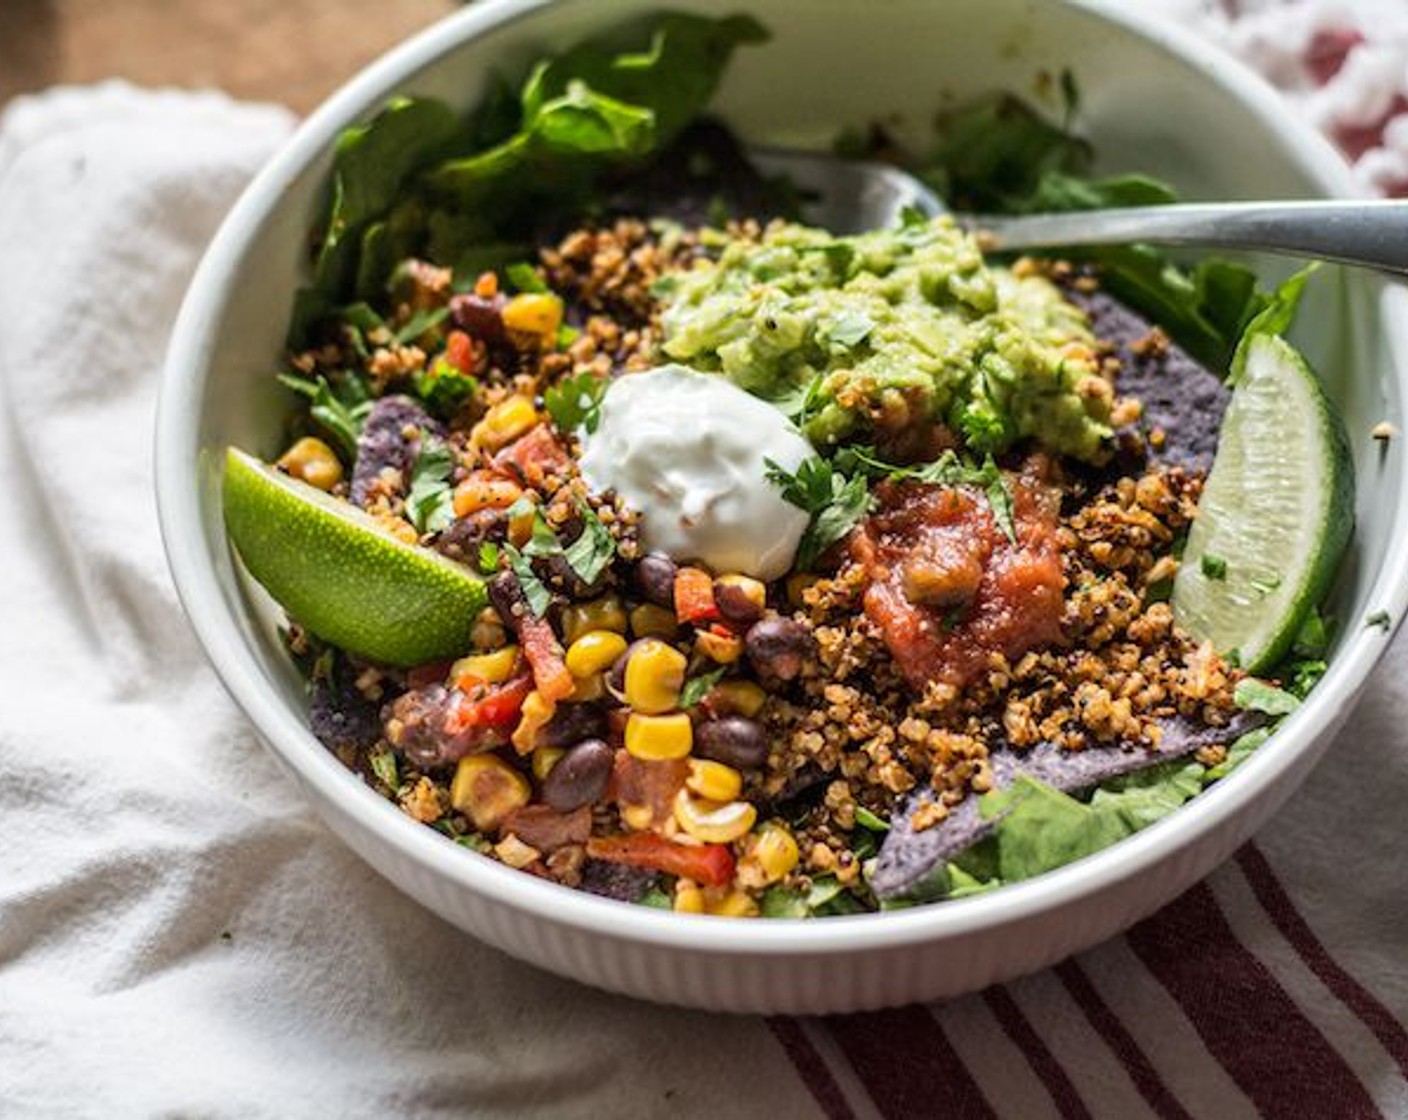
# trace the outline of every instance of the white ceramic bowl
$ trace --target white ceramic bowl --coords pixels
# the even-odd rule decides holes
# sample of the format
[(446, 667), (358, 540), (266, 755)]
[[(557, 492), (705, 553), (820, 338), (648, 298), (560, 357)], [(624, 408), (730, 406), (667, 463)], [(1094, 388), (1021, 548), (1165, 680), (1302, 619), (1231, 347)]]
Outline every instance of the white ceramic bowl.
[[(369, 67), (312, 116), (249, 188), (218, 233), (192, 284), (171, 343), (158, 421), (158, 497), (169, 559), (183, 602), (219, 674), (318, 813), (364, 859), (411, 896), (480, 939), (574, 979), (650, 999), (732, 1011), (814, 1013), (865, 1009), (957, 994), (1045, 966), (1119, 931), (1171, 899), (1217, 865), (1265, 821), (1311, 771), (1387, 644), (1389, 634), (1362, 621), (1375, 610), (1401, 618), (1408, 593), (1408, 521), (1388, 515), (1402, 506), (1405, 462), (1396, 442), (1383, 454), (1367, 434), (1377, 420), (1400, 421), (1407, 366), (1404, 295), (1364, 276), (1323, 275), (1296, 332), (1345, 412), (1357, 462), (1359, 527), (1336, 594), (1336, 614), (1346, 622), (1327, 677), (1272, 741), (1246, 765), (1172, 817), (1092, 858), (986, 896), (897, 912), (813, 921), (743, 921), (679, 915), (615, 903), (557, 887), (468, 852), (406, 817), (339, 764), (307, 731), (301, 685), (271, 634), (265, 609), (236, 576), (222, 526), (219, 487), (221, 451), (228, 444), (274, 454), (287, 399), (272, 379), (309, 229), (324, 191), (335, 137), (397, 93), (429, 94), (469, 108), (493, 71), (517, 72), (534, 58), (659, 4), (659, 0), (487, 0), (450, 17)], [(885, 0), (738, 0), (773, 30), (771, 42), (739, 51), (715, 104), (750, 142), (824, 146), (841, 126), (899, 112), (916, 128), (943, 102), (999, 88), (1030, 94), (1046, 76), (1070, 67), (1083, 93), (1082, 117), (1106, 165), (1165, 175), (1195, 198), (1352, 194), (1345, 164), (1256, 78), (1178, 31), (1113, 0)], [(717, 12), (735, 5), (675, 0), (675, 7)]]

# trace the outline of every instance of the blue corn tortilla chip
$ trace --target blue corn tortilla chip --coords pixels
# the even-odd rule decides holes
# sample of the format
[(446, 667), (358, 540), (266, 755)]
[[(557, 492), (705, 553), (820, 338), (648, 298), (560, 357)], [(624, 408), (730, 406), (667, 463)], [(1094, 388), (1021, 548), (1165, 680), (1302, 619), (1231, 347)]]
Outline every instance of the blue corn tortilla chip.
[(411, 472), (420, 453), (419, 431), (428, 430), (438, 434), (440, 427), (415, 400), (402, 394), (378, 398), (367, 417), (358, 438), (350, 495), (353, 503), (365, 509), (381, 473), (388, 467), (399, 470), (404, 486), (409, 485)]
[[(1239, 712), (1223, 727), (1210, 726), (1177, 716), (1159, 722), (1164, 734), (1157, 752), (1138, 745), (1097, 746), (1074, 752), (1044, 742), (1020, 754), (1003, 745), (989, 753), (996, 789), (1007, 788), (1018, 775), (1026, 775), (1065, 793), (1074, 793), (1095, 787), (1108, 780), (1190, 755), (1205, 747), (1229, 743), (1265, 720), (1256, 712)], [(992, 833), (998, 819), (981, 817), (978, 797), (970, 795), (952, 809), (942, 821), (923, 831), (914, 831), (911, 823), (917, 809), (936, 798), (934, 791), (926, 789), (912, 795), (893, 816), (869, 883), (877, 898), (887, 900), (907, 897), (941, 865)]]
[(1144, 407), (1137, 427), (1145, 433), (1162, 430), (1164, 439), (1148, 442), (1149, 462), (1201, 472), (1210, 469), (1217, 446), (1220, 425), (1231, 395), (1221, 378), (1161, 334), (1155, 334), (1153, 324), (1102, 291), (1084, 292), (1071, 287), (1064, 292), (1065, 297), (1087, 313), (1094, 336), (1110, 345), (1121, 366), (1115, 385), (1119, 395), (1137, 397)]

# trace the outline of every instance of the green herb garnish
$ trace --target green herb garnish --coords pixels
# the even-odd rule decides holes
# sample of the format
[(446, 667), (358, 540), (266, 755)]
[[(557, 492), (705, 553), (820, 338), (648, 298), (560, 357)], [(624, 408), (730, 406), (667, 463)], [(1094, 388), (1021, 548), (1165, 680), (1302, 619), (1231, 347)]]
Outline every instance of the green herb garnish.
[(724, 677), (725, 667), (720, 668), (688, 678), (680, 692), (679, 707), (683, 710), (687, 710), (697, 705), (714, 687)]
[(545, 616), (552, 600), (552, 595), (535, 573), (528, 558), (513, 545), (504, 545), (502, 551), (508, 557), (510, 567), (517, 579), (526, 601), (535, 615), (540, 618)]
[(1218, 555), (1209, 552), (1202, 555), (1200, 562), (1200, 568), (1202, 575), (1211, 580), (1225, 580), (1227, 572), (1227, 563), (1225, 559)]
[(338, 389), (334, 389), (325, 376), (319, 375), (314, 381), (281, 372), (278, 376), (280, 383), (310, 400), (310, 415), (333, 439), (339, 450), (348, 461), (355, 461), (358, 440), (364, 422), (372, 407), (370, 393), (360, 378), (350, 375), (339, 379)]
[(588, 371), (562, 380), (544, 393), (544, 405), (555, 425), (563, 432), (572, 432), (582, 427), (588, 434), (595, 432), (599, 423), (601, 403), (609, 383), (609, 378), (600, 377)]
[(426, 431), (421, 431), (421, 451), (412, 470), (409, 491), (405, 501), (407, 516), (420, 534), (442, 532), (453, 520), (453, 492), (450, 481), (454, 466), (453, 454), (446, 445)]
[(811, 519), (799, 545), (796, 563), (802, 570), (811, 567), (821, 554), (847, 536), (871, 509), (872, 500), (864, 473), (848, 478), (819, 455), (803, 461), (792, 474), (770, 459), (765, 459), (766, 479), (781, 488), (782, 498), (810, 515)]

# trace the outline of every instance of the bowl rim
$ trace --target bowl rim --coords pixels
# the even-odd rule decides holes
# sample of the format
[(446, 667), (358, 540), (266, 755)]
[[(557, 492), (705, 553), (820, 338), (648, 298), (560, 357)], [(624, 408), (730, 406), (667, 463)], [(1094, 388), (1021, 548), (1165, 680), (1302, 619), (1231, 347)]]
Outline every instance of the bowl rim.
[[(836, 955), (925, 943), (989, 932), (1110, 891), (1216, 831), (1254, 803), (1277, 776), (1329, 744), (1322, 741), (1356, 699), (1408, 606), (1408, 523), (1394, 528), (1369, 598), (1391, 614), (1390, 628), (1367, 627), (1347, 636), (1325, 679), (1278, 731), (1276, 752), (1257, 752), (1240, 768), (1167, 818), (1089, 857), (988, 895), (878, 913), (833, 917), (821, 922), (781, 919), (739, 922), (630, 906), (537, 879), (454, 845), (404, 814), (343, 766), (276, 695), (225, 603), (212, 554), (206, 549), (200, 499), (201, 454), (196, 417), (209, 376), (215, 329), (227, 307), (230, 279), (255, 234), (279, 204), (285, 188), (327, 152), (342, 128), (363, 116), (426, 67), (470, 39), (553, 6), (553, 0), (485, 0), (444, 18), (404, 42), (355, 75), (304, 121), (246, 188), (223, 222), (199, 264), (174, 326), (162, 374), (155, 429), (156, 494), (163, 542), (178, 596), (217, 675), (275, 755), (324, 801), (369, 828), (374, 841), (456, 887), (552, 923), (648, 945), (715, 954)], [(1111, 22), (1177, 59), (1257, 113), (1293, 161), (1328, 195), (1362, 195), (1346, 164), (1325, 138), (1287, 112), (1280, 94), (1247, 67), (1161, 15), (1131, 10), (1118, 0), (1062, 0), (1068, 8)], [(1389, 375), (1408, 383), (1408, 349), (1391, 340), (1408, 334), (1408, 292), (1388, 291), (1378, 301), (1378, 311), (1391, 322)]]

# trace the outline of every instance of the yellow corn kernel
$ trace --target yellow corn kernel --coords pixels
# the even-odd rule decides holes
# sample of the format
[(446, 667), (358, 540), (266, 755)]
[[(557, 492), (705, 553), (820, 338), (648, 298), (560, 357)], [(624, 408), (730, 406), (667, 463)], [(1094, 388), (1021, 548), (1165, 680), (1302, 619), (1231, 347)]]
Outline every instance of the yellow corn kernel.
[(622, 822), (632, 831), (648, 831), (654, 823), (654, 814), (650, 806), (646, 805), (627, 805), (621, 807), (619, 812)]
[(643, 639), (635, 648), (625, 666), (624, 694), (626, 701), (636, 712), (652, 715), (667, 712), (676, 707), (684, 681), (688, 662), (683, 653), (660, 639)]
[(795, 573), (787, 578), (785, 587), (789, 604), (795, 608), (805, 607), (804, 592), (819, 581), (819, 577), (808, 573)]
[(574, 604), (563, 610), (561, 623), (563, 632), (563, 640), (570, 646), (587, 633), (602, 630), (624, 635), (628, 624), (628, 616), (619, 598), (614, 595), (607, 595), (586, 603)]
[(673, 805), (673, 814), (676, 821), (687, 834), (705, 843), (731, 843), (749, 832), (756, 820), (756, 808), (750, 803), (743, 801), (716, 802), (693, 797), (687, 789), (683, 789), (676, 795)]
[(525, 699), (518, 723), (511, 737), (512, 743), (520, 755), (526, 755), (534, 749), (537, 732), (550, 721), (555, 711), (556, 703), (543, 697), (535, 688)]
[(553, 768), (566, 752), (564, 748), (544, 747), (536, 747), (531, 754), (531, 768), (534, 778), (540, 783), (544, 781)]
[(541, 852), (527, 844), (511, 832), (500, 842), (493, 847), (494, 854), (500, 861), (513, 868), (520, 869), (528, 866), (541, 858)]
[(739, 918), (757, 917), (760, 912), (757, 902), (744, 890), (733, 889), (715, 898), (706, 898), (706, 911), (709, 915)]
[(531, 787), (526, 777), (496, 755), (488, 753), (467, 756), (458, 763), (451, 787), (451, 803), (454, 809), (467, 815), (478, 831), (493, 831), (514, 810), (527, 804), (531, 795)]
[(700, 914), (705, 913), (705, 899), (703, 891), (690, 880), (680, 879), (676, 884), (673, 906), (674, 912)]
[(491, 684), (503, 683), (511, 676), (518, 659), (519, 648), (515, 645), (509, 645), (491, 653), (476, 654), (461, 658), (455, 662), (451, 668), (449, 676), (451, 681), (457, 682), (462, 678), (472, 678)]
[(605, 679), (606, 673), (597, 673), (589, 676), (575, 679), (574, 688), (571, 699), (578, 702), (591, 702), (603, 699), (607, 694)]
[(767, 694), (759, 684), (748, 680), (728, 680), (715, 685), (710, 694), (728, 712), (750, 718), (756, 717), (767, 700)]
[(627, 647), (626, 639), (620, 634), (609, 630), (590, 630), (571, 643), (565, 654), (565, 660), (568, 670), (577, 678), (586, 678), (610, 668)]
[(310, 436), (299, 439), (277, 460), (277, 466), (289, 474), (323, 491), (329, 491), (343, 479), (343, 467), (333, 450), (322, 440)]
[(625, 747), (630, 754), (643, 760), (654, 761), (679, 759), (688, 756), (692, 748), (693, 730), (689, 716), (682, 712), (665, 715), (645, 715), (634, 712), (628, 717), (625, 733)]
[(742, 788), (742, 775), (735, 769), (717, 761), (698, 759), (689, 759), (690, 772), (686, 782), (686, 787), (703, 799), (719, 802), (728, 802), (738, 797)]
[(744, 641), (741, 636), (734, 634), (722, 635), (711, 630), (699, 630), (695, 637), (695, 650), (718, 664), (724, 665), (736, 663), (744, 652)]
[(492, 407), (472, 430), (471, 439), (475, 444), (492, 449), (502, 447), (523, 435), (539, 423), (539, 415), (530, 398), (522, 395), (512, 395)]
[(452, 501), (455, 517), (465, 517), (485, 509), (506, 509), (522, 496), (522, 488), (512, 481), (481, 474), (474, 474), (464, 480), (455, 488)]
[(504, 326), (508, 331), (535, 336), (547, 343), (554, 339), (562, 322), (563, 304), (557, 296), (550, 293), (521, 293), (508, 301), (501, 313)]
[(779, 881), (796, 868), (800, 855), (797, 843), (790, 831), (780, 823), (773, 822), (764, 826), (760, 832), (750, 857), (761, 871), (766, 882), (770, 884)]
[(673, 612), (666, 608), (652, 603), (644, 603), (631, 610), (629, 617), (630, 631), (637, 637), (656, 637), (668, 640), (674, 638), (679, 630), (679, 624)]
[(537, 514), (535, 506), (525, 502), (525, 508), (513, 514), (509, 517), (507, 529), (507, 538), (512, 545), (520, 548), (526, 545), (531, 537)]

